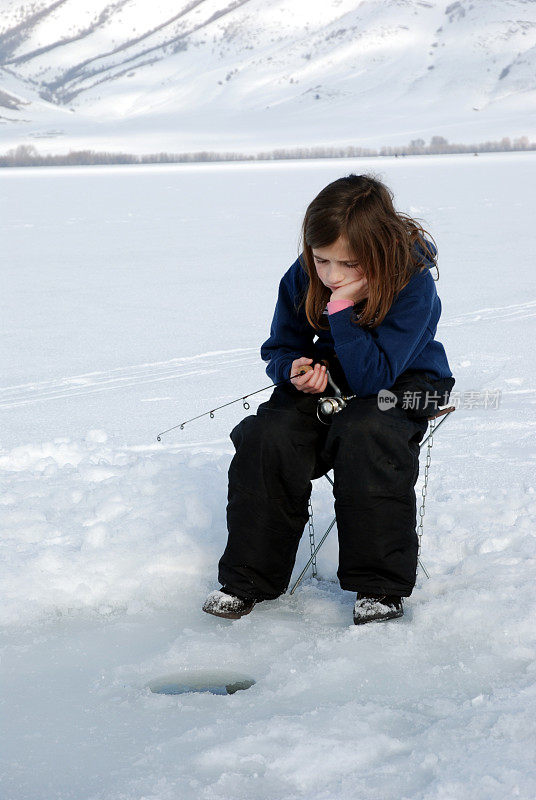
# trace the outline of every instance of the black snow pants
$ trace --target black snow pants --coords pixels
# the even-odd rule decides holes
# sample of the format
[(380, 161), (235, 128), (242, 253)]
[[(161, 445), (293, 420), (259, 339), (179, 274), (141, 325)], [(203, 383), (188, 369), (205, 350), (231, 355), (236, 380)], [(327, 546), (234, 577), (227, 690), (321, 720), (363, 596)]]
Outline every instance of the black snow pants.
[[(418, 548), (415, 485), (419, 472), (419, 445), (427, 429), (426, 417), (436, 409), (422, 409), (416, 417), (399, 402), (386, 410), (379, 408), (377, 396), (353, 399), (325, 425), (317, 417), (318, 394), (304, 394), (289, 382), (276, 387), (268, 401), (260, 404), (256, 414), (245, 417), (229, 434), (236, 450), (229, 468), (227, 517), (228, 541), (219, 563), (218, 577), (221, 584), (241, 597), (259, 600), (273, 599), (285, 592), (289, 584), (300, 539), (308, 519), (308, 504), (314, 479), (333, 469), (335, 506), (339, 544), (339, 564), (337, 575), (342, 589), (363, 593), (409, 596), (415, 586)], [(401, 401), (401, 393), (415, 387), (422, 388), (422, 373), (408, 372), (401, 375), (391, 390)], [(445, 405), (455, 379), (449, 378), (432, 384), (432, 388), (444, 393), (437, 405)]]

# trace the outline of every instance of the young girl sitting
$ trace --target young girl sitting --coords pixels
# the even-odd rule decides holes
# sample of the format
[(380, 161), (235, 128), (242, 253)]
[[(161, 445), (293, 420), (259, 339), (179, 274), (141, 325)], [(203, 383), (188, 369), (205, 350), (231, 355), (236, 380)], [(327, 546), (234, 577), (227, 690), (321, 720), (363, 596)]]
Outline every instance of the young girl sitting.
[[(261, 358), (268, 362), (267, 373), (277, 385), (268, 401), (260, 404), (256, 414), (245, 417), (229, 434), (237, 452), (230, 463), (227, 512), (228, 542), (218, 567), (222, 588), (209, 594), (202, 610), (234, 620), (250, 612), (257, 602), (278, 598), (288, 587), (300, 539), (307, 521), (312, 481), (333, 469), (335, 506), (339, 544), (338, 578), (342, 589), (357, 593), (353, 616), (355, 624), (399, 618), (403, 613), (402, 597), (409, 597), (415, 585), (418, 549), (415, 488), (419, 467), (419, 445), (427, 428), (427, 418), (447, 403), (454, 381), (443, 346), (434, 337), (442, 308), (430, 269), (436, 266), (436, 250), (424, 229), (413, 219), (395, 210), (390, 189), (371, 176), (350, 174), (327, 185), (308, 206), (302, 226), (303, 251), (282, 278), (269, 338), (261, 347)], [(345, 408), (326, 419), (318, 410), (319, 396), (333, 395), (327, 372), (344, 396), (352, 396)], [(392, 394), (392, 404), (379, 403), (378, 392), (388, 389)]]

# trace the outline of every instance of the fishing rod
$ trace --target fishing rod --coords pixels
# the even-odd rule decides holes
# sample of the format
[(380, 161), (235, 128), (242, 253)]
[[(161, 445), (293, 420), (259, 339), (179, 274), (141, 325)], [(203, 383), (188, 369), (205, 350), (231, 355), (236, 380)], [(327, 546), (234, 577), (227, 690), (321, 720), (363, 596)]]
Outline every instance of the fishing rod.
[[(157, 435), (157, 441), (161, 443), (161, 437), (169, 432), (178, 428), (183, 431), (185, 425), (193, 421), (208, 415), (213, 419), (215, 412), (235, 403), (242, 401), (244, 409), (249, 410), (250, 406), (246, 399), (256, 394), (265, 391), (270, 388), (279, 386), (314, 369), (314, 365), (304, 365), (300, 368), (299, 372), (276, 384), (273, 383), (267, 386), (208, 411), (169, 428)], [(324, 422), (319, 415), (319, 411), (327, 416), (340, 411), (346, 406), (348, 400), (353, 399), (354, 396), (350, 397), (344, 397), (327, 370), (326, 372), (328, 383), (334, 391), (334, 397), (321, 397), (318, 402), (317, 415), (320, 421)], [(320, 362), (327, 367), (328, 363), (324, 360)]]

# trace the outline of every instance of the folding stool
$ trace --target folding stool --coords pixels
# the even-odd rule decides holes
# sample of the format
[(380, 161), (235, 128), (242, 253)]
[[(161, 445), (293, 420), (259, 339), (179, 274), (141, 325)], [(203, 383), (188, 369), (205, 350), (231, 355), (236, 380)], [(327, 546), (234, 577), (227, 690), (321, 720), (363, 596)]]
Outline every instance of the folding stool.
[[(427, 455), (424, 473), (424, 484), (422, 488), (422, 501), (419, 510), (420, 519), (417, 528), (419, 540), (418, 561), (428, 579), (430, 577), (420, 559), (421, 542), (423, 530), (423, 524), (429, 469), (431, 462), (431, 450), (433, 443), (433, 436), (451, 413), (455, 410), (455, 406), (447, 406), (428, 418), (429, 433), (419, 446), (420, 451), (427, 442)], [(312, 569), (312, 578), (317, 576), (316, 555), (336, 522), (335, 516), (316, 547), (315, 542), (315, 537), (313, 521), (313, 511), (311, 501), (309, 501), (309, 535), (311, 556), (295, 583), (290, 591), (291, 596), (302, 580), (310, 565)], [(333, 487), (334, 483), (332, 479), (327, 473), (325, 477)], [(443, 417), (440, 422), (436, 424), (435, 419)]]

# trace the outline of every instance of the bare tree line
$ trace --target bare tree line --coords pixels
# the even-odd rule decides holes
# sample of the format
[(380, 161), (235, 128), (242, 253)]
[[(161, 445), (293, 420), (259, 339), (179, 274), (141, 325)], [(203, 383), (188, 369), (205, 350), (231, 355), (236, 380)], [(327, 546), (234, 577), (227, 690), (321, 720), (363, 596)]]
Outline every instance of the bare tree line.
[(0, 157), (0, 167), (57, 166), (177, 163), (192, 163), (238, 161), (256, 161), (298, 159), (373, 157), (382, 156), (431, 155), (435, 154), (525, 151), (536, 150), (536, 142), (530, 142), (527, 136), (515, 138), (504, 137), (499, 141), (488, 141), (477, 144), (450, 143), (442, 136), (433, 136), (427, 146), (423, 139), (414, 139), (406, 146), (386, 146), (376, 149), (353, 146), (339, 147), (316, 146), (312, 147), (282, 148), (251, 154), (235, 152), (202, 151), (176, 154), (164, 152), (139, 156), (134, 154), (113, 152), (98, 152), (91, 150), (72, 151), (67, 154), (53, 155), (40, 154), (33, 145), (19, 145)]

